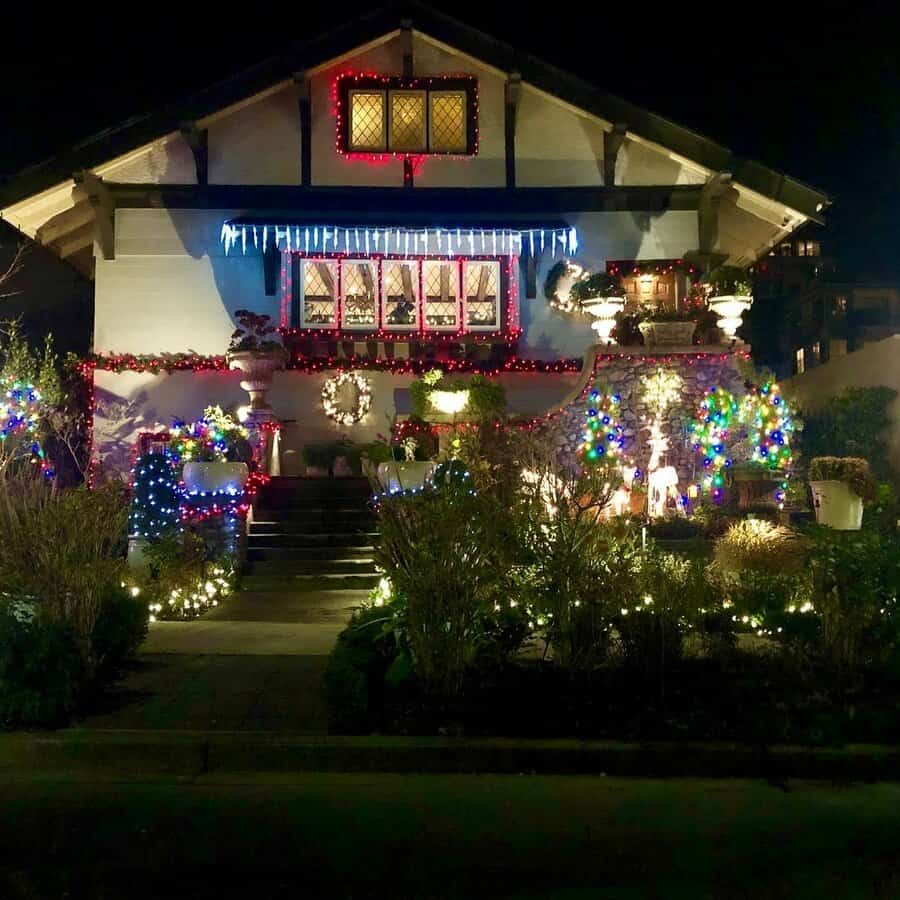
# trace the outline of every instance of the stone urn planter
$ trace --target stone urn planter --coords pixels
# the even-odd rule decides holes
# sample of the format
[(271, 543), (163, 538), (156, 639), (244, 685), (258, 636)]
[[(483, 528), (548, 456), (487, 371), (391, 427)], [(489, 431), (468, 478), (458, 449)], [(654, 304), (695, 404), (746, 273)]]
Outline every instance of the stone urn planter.
[(273, 419), (271, 407), (267, 400), (267, 393), (271, 389), (274, 373), (284, 368), (287, 354), (282, 350), (261, 351), (255, 350), (228, 353), (229, 368), (239, 370), (244, 376), (240, 383), (241, 388), (248, 392), (250, 399), (250, 414), (258, 421)]
[(419, 490), (429, 481), (436, 467), (436, 463), (429, 461), (412, 461), (408, 462), (388, 461), (378, 465), (377, 472), (378, 481), (384, 490), (390, 493), (406, 490)]
[(615, 316), (624, 310), (626, 301), (624, 297), (614, 296), (598, 296), (582, 300), (582, 309), (594, 319), (591, 326), (601, 343), (617, 343), (610, 335), (616, 324)]
[(185, 463), (182, 475), (182, 479), (188, 492), (193, 494), (204, 493), (226, 493), (234, 495), (241, 493), (249, 476), (249, 471), (247, 465), (241, 462), (203, 462), (196, 461)]
[(825, 481), (810, 481), (817, 523), (828, 526), (836, 530), (848, 530), (853, 531), (861, 529), (863, 514), (863, 499), (844, 481), (827, 480)]
[(739, 340), (736, 334), (737, 329), (741, 326), (743, 314), (752, 307), (753, 297), (746, 295), (722, 295), (709, 298), (709, 309), (717, 315), (718, 319), (717, 325), (726, 340), (730, 342)]
[(647, 346), (687, 346), (692, 344), (696, 323), (692, 321), (656, 321), (650, 320), (639, 324), (639, 329)]

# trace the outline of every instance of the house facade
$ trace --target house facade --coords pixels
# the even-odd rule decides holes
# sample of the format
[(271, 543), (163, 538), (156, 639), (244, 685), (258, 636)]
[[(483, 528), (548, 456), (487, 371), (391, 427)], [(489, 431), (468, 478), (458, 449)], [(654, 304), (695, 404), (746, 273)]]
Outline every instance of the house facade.
[[(345, 435), (368, 442), (409, 411), (408, 386), (414, 376), (432, 366), (460, 372), (482, 371), (503, 380), (511, 414), (539, 417), (569, 401), (585, 381), (584, 358), (599, 370), (639, 356), (679, 365), (729, 354), (734, 345), (681, 347), (663, 353), (644, 347), (590, 349), (596, 340), (590, 319), (561, 312), (544, 293), (546, 275), (559, 260), (623, 275), (629, 303), (679, 309), (694, 279), (713, 263), (751, 265), (807, 222), (820, 220), (828, 201), (823, 194), (600, 90), (419, 4), (402, 4), (304, 44), (168, 111), (106, 132), (53, 162), (23, 174), (0, 190), (0, 215), (27, 235), (94, 279), (94, 441), (96, 460), (110, 471), (127, 471), (137, 435), (177, 418), (191, 421), (209, 404), (246, 405), (247, 394), (224, 358), (239, 309), (270, 315), (291, 354), (286, 370), (277, 373), (268, 398), (281, 425), (281, 472), (300, 472), (297, 451), (306, 443)], [(342, 367), (361, 372), (368, 381), (372, 405), (363, 419), (348, 429), (324, 414), (323, 380)]]

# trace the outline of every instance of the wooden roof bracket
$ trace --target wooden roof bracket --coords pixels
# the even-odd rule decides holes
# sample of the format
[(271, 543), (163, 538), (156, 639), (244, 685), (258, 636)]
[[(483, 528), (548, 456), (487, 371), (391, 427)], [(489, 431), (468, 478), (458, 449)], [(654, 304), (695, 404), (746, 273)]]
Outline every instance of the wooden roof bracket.
[(208, 130), (199, 128), (195, 122), (183, 122), (180, 127), (180, 132), (190, 147), (194, 159), (196, 174), (197, 185), (208, 185)]
[(82, 186), (94, 212), (95, 239), (105, 260), (113, 260), (115, 256), (115, 206), (111, 191), (101, 178), (87, 170), (73, 173), (73, 179), (77, 185)]
[(605, 131), (603, 137), (603, 183), (605, 187), (615, 186), (616, 163), (619, 152), (627, 136), (628, 126), (623, 123), (615, 123), (610, 131)]
[(521, 89), (522, 77), (520, 72), (509, 72), (505, 85), (505, 105), (504, 109), (505, 139), (505, 162), (506, 188), (515, 188), (516, 184), (515, 153), (515, 142), (517, 113), (521, 95)]

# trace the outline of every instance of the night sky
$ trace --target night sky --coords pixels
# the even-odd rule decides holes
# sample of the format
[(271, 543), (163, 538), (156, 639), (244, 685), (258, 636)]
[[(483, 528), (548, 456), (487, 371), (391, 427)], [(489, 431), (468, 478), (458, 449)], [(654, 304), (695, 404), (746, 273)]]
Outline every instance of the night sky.
[[(828, 231), (847, 271), (873, 278), (900, 275), (900, 31), (891, 23), (888, 4), (802, 3), (771, 5), (674, 4), (666, 11), (636, 15), (637, 4), (592, 4), (590, 12), (579, 13), (573, 4), (492, 4), (442, 0), (434, 5), (523, 49), (595, 82), (598, 86), (709, 136), (743, 156), (757, 159), (831, 194)], [(238, 4), (230, 14), (225, 3), (202, 10), (190, 5), (120, 7), (107, 16), (79, 7), (70, 22), (52, 18), (49, 8), (5, 10), (0, 21), (4, 34), (3, 64), (0, 70), (0, 173), (10, 174), (104, 128), (176, 100), (372, 6), (345, 1), (339, 4)], [(149, 18), (148, 12), (168, 10), (172, 17)]]

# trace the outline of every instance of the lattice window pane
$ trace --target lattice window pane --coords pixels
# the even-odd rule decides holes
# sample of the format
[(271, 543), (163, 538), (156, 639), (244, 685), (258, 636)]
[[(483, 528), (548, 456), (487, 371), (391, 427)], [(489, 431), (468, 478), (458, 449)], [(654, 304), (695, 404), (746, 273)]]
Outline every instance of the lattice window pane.
[(466, 152), (468, 148), (467, 133), (466, 98), (465, 92), (430, 92), (430, 111), (429, 142), (431, 151), (444, 152)]
[(423, 264), (424, 304), (425, 325), (429, 328), (454, 328), (457, 324), (457, 274), (458, 270), (456, 264), (433, 261), (428, 261)]
[(335, 296), (337, 276), (335, 263), (326, 261), (304, 260), (303, 269), (303, 324), (307, 326), (332, 327), (336, 324), (336, 315)]
[(342, 276), (343, 308), (342, 323), (345, 327), (354, 328), (374, 327), (377, 323), (377, 292), (376, 288), (377, 268), (374, 262), (351, 260), (342, 263)]
[(377, 151), (386, 149), (385, 132), (385, 93), (377, 91), (351, 91), (350, 96), (350, 126), (349, 145), (351, 150), (370, 150)]
[(485, 263), (471, 263), (466, 266), (466, 326), (477, 328), (498, 327), (499, 264), (491, 262)]
[(425, 151), (425, 91), (390, 91), (390, 149), (396, 151)]
[(418, 262), (409, 261), (385, 261), (382, 268), (382, 280), (384, 324), (388, 329), (409, 330), (416, 328), (418, 324), (418, 311), (417, 307), (419, 278)]

